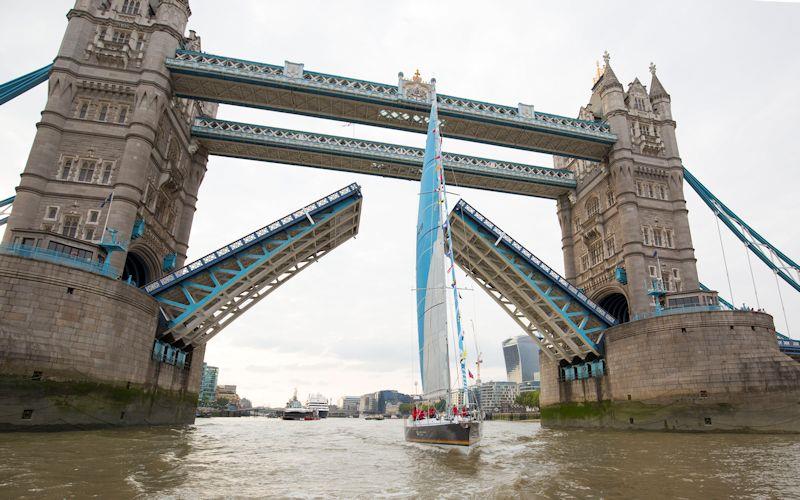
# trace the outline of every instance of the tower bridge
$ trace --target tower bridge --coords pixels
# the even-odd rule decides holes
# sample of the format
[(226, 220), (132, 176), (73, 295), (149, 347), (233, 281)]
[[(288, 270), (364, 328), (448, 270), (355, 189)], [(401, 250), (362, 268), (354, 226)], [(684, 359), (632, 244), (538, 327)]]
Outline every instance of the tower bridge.
[[(724, 223), (770, 270), (798, 291), (799, 265), (749, 226), (684, 168), (677, 145), (671, 99), (652, 66), (649, 88), (636, 78), (625, 89), (612, 68), (608, 57), (576, 119), (544, 113), (527, 104), (500, 105), (438, 93), (437, 82), (399, 75), (396, 86), (305, 70), (304, 64), (271, 65), (204, 53), (196, 32), (184, 36), (190, 12), (187, 0), (152, 0), (139, 12), (138, 2), (77, 0), (54, 63), (0, 86), (0, 104), (47, 80), (48, 98), (16, 194), (0, 203), (0, 225), (6, 225), (0, 254), (0, 383), (13, 388), (12, 398), (0, 398), (0, 430), (72, 423), (191, 423), (206, 342), (288, 279), (358, 233), (362, 190), (356, 185), (345, 187), (195, 261), (185, 264), (198, 194), (210, 156), (226, 156), (412, 180), (419, 179), (423, 151), (418, 148), (216, 119), (218, 104), (225, 103), (423, 133), (434, 98), (446, 137), (554, 154), (554, 169), (444, 152), (444, 165), (448, 184), (556, 200), (564, 260), (563, 276), (462, 199), (451, 214), (456, 262), (542, 347), (542, 416), (549, 425), (692, 430), (800, 430), (800, 365), (778, 350), (797, 356), (798, 342), (776, 333), (772, 317), (763, 312), (731, 309), (699, 280), (684, 193), (685, 180)], [(54, 387), (70, 403), (54, 408), (47, 390)], [(89, 400), (80, 389), (88, 382), (99, 387)], [(72, 410), (102, 401), (95, 414)]]

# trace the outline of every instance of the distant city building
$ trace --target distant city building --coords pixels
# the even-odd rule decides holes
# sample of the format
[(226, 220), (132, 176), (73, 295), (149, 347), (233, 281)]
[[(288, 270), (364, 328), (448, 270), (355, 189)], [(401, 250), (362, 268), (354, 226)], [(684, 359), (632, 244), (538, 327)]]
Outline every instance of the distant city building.
[(228, 400), (230, 404), (238, 405), (240, 398), (236, 392), (237, 386), (235, 385), (218, 385), (216, 388), (216, 399), (219, 400), (224, 398)]
[(539, 369), (539, 350), (537, 345), (533, 339), (527, 335), (523, 335), (510, 338), (502, 342), (503, 350), (508, 381), (519, 383), (536, 380)]
[(477, 388), (481, 406), (485, 410), (491, 410), (495, 408), (504, 408), (513, 405), (515, 400), (519, 393), (519, 385), (515, 382), (501, 381), (497, 382), (492, 381), (481, 383)]
[(400, 414), (400, 404), (402, 403), (387, 403), (386, 405), (384, 414), (387, 415), (391, 416), (395, 415), (399, 416)]
[(241, 398), (239, 402), (239, 408), (244, 409), (248, 409), (252, 408), (252, 404), (250, 400), (246, 398)]
[(536, 380), (532, 381), (525, 381), (519, 384), (518, 385), (518, 390), (519, 394), (540, 390), (540, 381)]
[(217, 367), (209, 366), (205, 363), (203, 363), (203, 368), (201, 378), (201, 383), (199, 397), (200, 402), (205, 404), (213, 402), (216, 397), (216, 390), (219, 368)]
[(375, 413), (377, 410), (377, 401), (375, 397), (373, 392), (369, 394), (365, 394), (360, 397), (359, 404), (359, 412), (367, 414), (371, 413)]
[(342, 411), (349, 414), (355, 414), (359, 412), (360, 397), (354, 396), (343, 396), (339, 401), (338, 405), (341, 410)]
[(399, 392), (395, 390), (382, 390), (375, 393), (373, 397), (376, 401), (376, 411), (379, 413), (386, 413), (386, 409), (388, 404), (410, 403), (412, 400), (411, 396)]

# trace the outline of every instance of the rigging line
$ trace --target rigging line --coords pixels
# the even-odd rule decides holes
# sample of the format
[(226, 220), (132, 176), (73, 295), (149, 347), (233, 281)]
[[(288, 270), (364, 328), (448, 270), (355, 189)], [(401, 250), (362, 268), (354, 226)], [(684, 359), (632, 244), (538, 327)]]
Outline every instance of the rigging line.
[(778, 293), (780, 301), (785, 324), (786, 328), (786, 335), (790, 337), (791, 335), (788, 321), (785, 308), (784, 303), (780, 289), (780, 284), (778, 280), (778, 274), (776, 270), (774, 273), (776, 282), (776, 286)]
[[(731, 303), (735, 306), (736, 302), (732, 291), (732, 287), (728, 268), (727, 261), (722, 238), (721, 233), (719, 222), (719, 217), (717, 216), (715, 217), (719, 240), (722, 253), (726, 276), (729, 288), (729, 292), (731, 299)], [(714, 215), (718, 215), (718, 211), (717, 213)]]
[(744, 246), (744, 252), (747, 258), (751, 279), (756, 300), (757, 304), (757, 308), (761, 310), (759, 296), (757, 290), (755, 279), (750, 257), (750, 252), (747, 243)]

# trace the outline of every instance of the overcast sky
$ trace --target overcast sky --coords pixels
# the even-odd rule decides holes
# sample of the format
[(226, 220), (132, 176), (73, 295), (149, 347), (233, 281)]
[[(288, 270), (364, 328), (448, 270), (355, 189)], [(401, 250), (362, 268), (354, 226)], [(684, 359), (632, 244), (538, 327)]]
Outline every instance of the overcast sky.
[[(541, 111), (572, 116), (588, 101), (596, 61), (608, 49), (613, 68), (624, 85), (636, 78), (649, 85), (648, 64), (653, 61), (672, 102), (682, 160), (715, 194), (788, 255), (800, 259), (798, 117), (800, 113), (800, 4), (725, 1), (713, 2), (480, 2), (468, 1), (436, 2), (191, 0), (193, 14), (188, 26), (202, 36), (206, 52), (276, 64), (287, 60), (305, 63), (305, 69), (394, 84), (399, 70), (410, 76), (417, 67), (425, 79), (436, 77), (439, 92), (503, 104), (531, 103)], [(364, 201), (360, 234), (281, 287), (208, 344), (205, 361), (220, 368), (219, 382), (239, 385), (239, 394), (258, 404), (283, 404), (296, 387), (301, 397), (316, 391), (335, 399), (390, 388), (412, 393), (417, 369), (414, 287), (414, 241), (418, 187), (413, 182), (212, 156), (201, 192), (189, 252), (190, 261), (355, 180), (363, 187)], [(4, 2), (0, 30), (0, 81), (7, 81), (50, 62), (56, 54), (73, 0), (48, 0), (44, 2)], [(453, 189), (554, 268), (563, 270), (559, 228), (553, 201), (465, 189)], [(26, 160), (46, 93), (44, 85), (0, 107), (0, 138), (5, 160), (0, 172), (0, 199), (13, 193)], [(522, 331), (482, 291), (465, 292), (464, 314), (469, 333), (473, 321), (484, 360), (482, 379), (505, 379), (500, 342)], [(218, 112), (221, 118), (423, 147), (425, 136), (318, 119), (224, 106)], [(714, 217), (687, 185), (686, 194), (701, 280), (730, 299)], [(728, 233), (723, 234), (736, 304), (757, 305), (742, 245)], [(444, 150), (552, 167), (549, 156), (445, 139)], [(753, 259), (759, 303), (774, 315), (778, 331), (787, 331), (773, 275)], [(789, 331), (800, 338), (800, 294), (781, 284)], [(461, 274), (461, 286), (475, 287)]]

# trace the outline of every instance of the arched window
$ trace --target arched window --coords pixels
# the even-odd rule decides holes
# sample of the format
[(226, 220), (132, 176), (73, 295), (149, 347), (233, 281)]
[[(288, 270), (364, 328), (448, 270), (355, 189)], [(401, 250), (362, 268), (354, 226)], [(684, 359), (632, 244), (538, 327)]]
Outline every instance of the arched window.
[(600, 206), (599, 201), (597, 197), (591, 197), (586, 203), (587, 216), (590, 217), (597, 214), (600, 210)]

